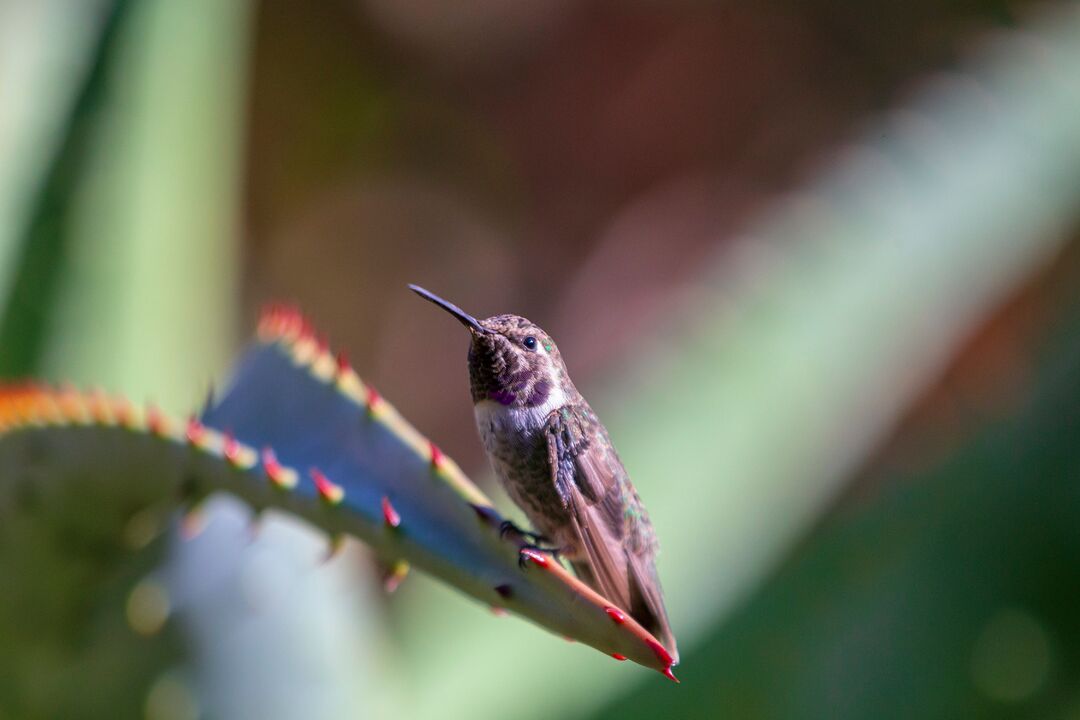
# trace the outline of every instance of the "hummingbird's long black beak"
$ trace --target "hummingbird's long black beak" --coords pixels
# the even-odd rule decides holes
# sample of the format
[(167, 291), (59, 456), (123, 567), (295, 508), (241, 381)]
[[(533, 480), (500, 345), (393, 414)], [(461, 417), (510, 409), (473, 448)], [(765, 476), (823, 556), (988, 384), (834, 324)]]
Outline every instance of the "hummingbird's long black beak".
[(470, 329), (482, 333), (492, 333), (493, 331), (485, 327), (474, 317), (464, 311), (457, 306), (421, 287), (414, 284), (409, 284), (408, 287), (417, 294), (435, 304), (448, 312), (455, 317), (464, 325)]

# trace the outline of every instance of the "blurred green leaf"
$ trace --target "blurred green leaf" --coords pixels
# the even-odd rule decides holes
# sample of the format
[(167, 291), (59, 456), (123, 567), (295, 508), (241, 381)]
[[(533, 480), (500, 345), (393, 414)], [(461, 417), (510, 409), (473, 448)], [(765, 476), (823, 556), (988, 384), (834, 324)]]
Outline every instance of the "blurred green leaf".
[[(208, 0), (179, 3), (154, 0), (138, 4), (124, 33), (116, 39), (118, 62), (113, 66), (108, 121), (96, 129), (91, 155), (72, 202), (70, 263), (54, 313), (45, 360), (47, 377), (100, 385), (138, 399), (150, 398), (169, 409), (186, 411), (202, 399), (212, 378), (223, 370), (233, 345), (238, 301), (238, 223), (251, 3)], [(368, 647), (355, 642), (363, 605), (358, 595), (333, 593), (334, 582), (297, 584), (296, 601), (258, 614), (242, 606), (238, 590), (220, 579), (244, 579), (253, 560), (268, 552), (283, 560), (324, 545), (316, 534), (290, 532), (271, 520), (254, 545), (242, 533), (222, 534), (220, 529), (247, 522), (247, 510), (215, 503), (208, 509), (214, 532), (170, 548), (168, 565), (159, 571), (174, 610), (169, 628), (185, 632), (192, 665), (160, 675), (149, 692), (133, 684), (128, 691), (152, 707), (179, 692), (206, 715), (228, 717), (263, 707), (282, 711), (305, 696), (307, 718), (349, 715), (361, 696), (377, 708), (377, 691), (368, 689), (360, 669)], [(352, 576), (339, 564), (324, 575), (339, 585)], [(201, 560), (195, 579), (187, 575), (192, 557)], [(277, 662), (249, 663), (253, 655), (277, 658)], [(314, 642), (322, 645), (317, 656), (303, 651)]]
[(70, 113), (59, 147), (28, 213), (28, 225), (18, 245), (14, 264), (16, 268), (0, 319), (0, 377), (28, 376), (38, 371), (48, 336), (53, 310), (67, 264), (70, 242), (74, 232), (71, 218), (73, 199), (80, 182), (85, 179), (85, 169), (94, 141), (94, 134), (106, 113), (110, 94), (110, 81), (119, 45), (118, 40), (134, 2), (116, 0), (108, 11), (86, 75)]
[[(34, 371), (60, 379), (86, 379), (137, 397), (152, 396), (170, 407), (187, 407), (230, 352), (235, 308), (235, 217), (240, 155), (240, 115), (248, 7), (246, 3), (124, 3), (113, 4), (95, 58), (39, 197), (35, 200), (10, 303), (0, 329), (5, 372), (22, 375)], [(15, 520), (25, 532), (4, 547), (15, 568), (8, 576), (21, 578), (21, 601), (35, 603), (36, 615), (10, 613), (3, 618), (13, 628), (38, 628), (12, 656), (38, 660), (20, 663), (0, 707), (14, 701), (20, 715), (99, 717), (138, 716), (155, 695), (156, 676), (177, 661), (181, 626), (173, 621), (152, 643), (130, 631), (121, 612), (128, 593), (164, 559), (165, 544), (158, 542), (138, 553), (90, 537), (85, 544), (100, 548), (89, 560), (64, 543), (49, 542), (53, 535), (77, 537), (77, 526), (56, 530), (45, 508), (42, 516)], [(86, 505), (104, 510), (113, 500), (129, 513), (140, 506), (139, 486), (112, 498), (104, 487), (99, 497), (81, 496)], [(36, 548), (33, 573), (18, 562), (28, 548)], [(125, 528), (114, 523), (101, 533), (115, 539)], [(158, 570), (155, 581), (163, 585), (168, 575)], [(176, 675), (161, 676), (177, 688)], [(54, 603), (38, 602), (51, 591)]]
[(644, 686), (606, 707), (597, 717), (654, 718), (660, 715), (687, 718), (714, 717), (718, 710), (739, 718), (960, 718), (1071, 717), (1080, 701), (1080, 627), (1075, 610), (1080, 593), (1080, 443), (1080, 297), (1073, 293), (1070, 317), (1057, 328), (1034, 398), (1019, 416), (987, 429), (959, 453), (929, 473), (886, 479), (891, 490), (864, 506), (827, 522), (728, 622), (715, 624), (686, 658), (682, 691), (661, 695)]

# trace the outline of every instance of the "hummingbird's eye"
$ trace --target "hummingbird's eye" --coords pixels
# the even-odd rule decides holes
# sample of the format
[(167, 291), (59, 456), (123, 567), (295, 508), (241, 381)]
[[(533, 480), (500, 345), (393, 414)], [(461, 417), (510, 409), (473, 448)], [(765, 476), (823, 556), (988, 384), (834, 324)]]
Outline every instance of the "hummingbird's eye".
[(532, 336), (529, 336), (524, 339), (523, 344), (527, 349), (531, 350), (535, 350), (537, 346), (537, 342), (536, 338)]

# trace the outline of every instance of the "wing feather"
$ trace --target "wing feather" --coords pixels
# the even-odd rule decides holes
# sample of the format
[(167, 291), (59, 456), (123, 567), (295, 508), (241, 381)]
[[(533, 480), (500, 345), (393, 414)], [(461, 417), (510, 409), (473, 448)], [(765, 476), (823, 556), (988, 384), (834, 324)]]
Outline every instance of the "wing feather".
[[(627, 509), (633, 492), (625, 478), (625, 470), (608, 442), (593, 442), (602, 428), (588, 428), (585, 424), (595, 421), (590, 414), (557, 411), (549, 417), (547, 431), (549, 461), (555, 485), (569, 512), (571, 529), (582, 554), (572, 560), (573, 568), (580, 578), (632, 616), (661, 641), (677, 659), (674, 637), (669, 627), (661, 591), (653, 563), (655, 548), (651, 540), (643, 540), (627, 523)], [(640, 503), (633, 495), (635, 507)]]

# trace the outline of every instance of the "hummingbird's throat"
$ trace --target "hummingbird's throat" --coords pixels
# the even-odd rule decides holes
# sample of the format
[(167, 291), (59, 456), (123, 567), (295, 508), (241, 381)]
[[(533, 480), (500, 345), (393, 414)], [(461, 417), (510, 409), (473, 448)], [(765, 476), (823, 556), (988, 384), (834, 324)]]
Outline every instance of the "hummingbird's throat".
[(486, 336), (474, 337), (469, 353), (470, 382), (474, 404), (489, 400), (505, 407), (534, 407), (543, 405), (548, 401), (552, 388), (546, 374), (541, 368), (529, 362), (513, 349), (505, 339)]

